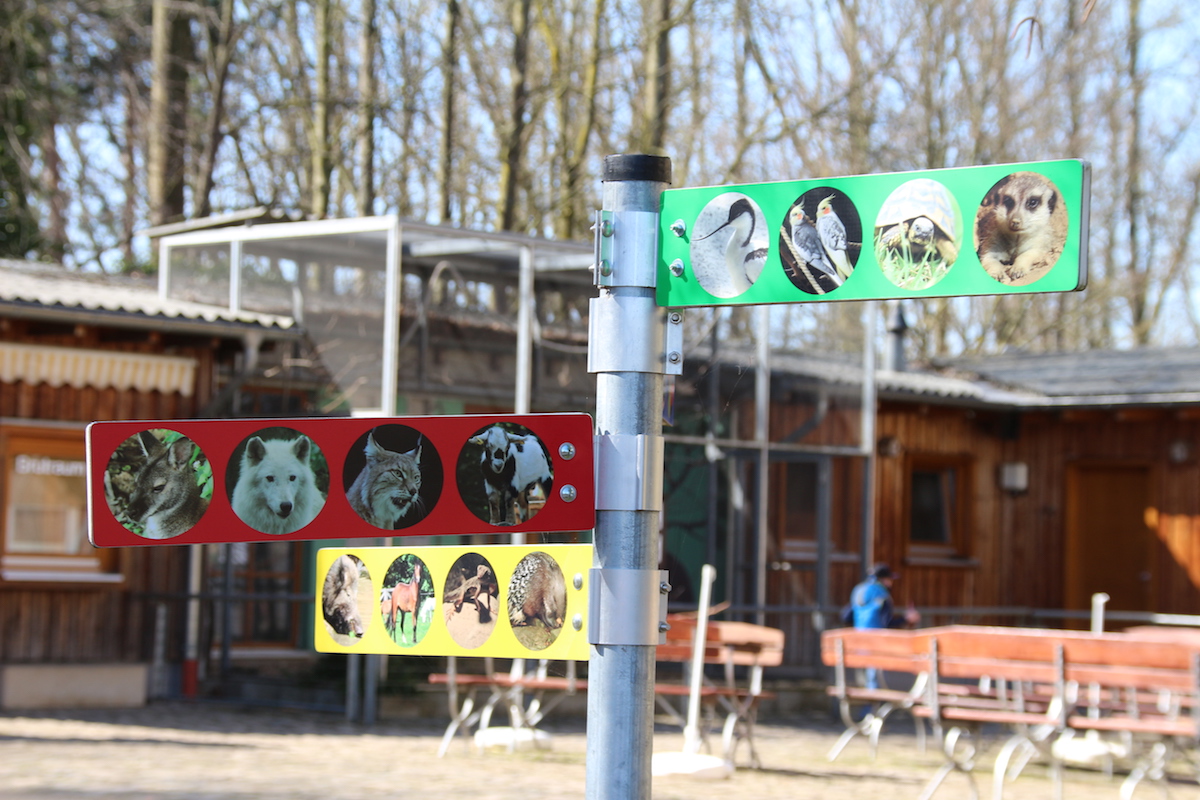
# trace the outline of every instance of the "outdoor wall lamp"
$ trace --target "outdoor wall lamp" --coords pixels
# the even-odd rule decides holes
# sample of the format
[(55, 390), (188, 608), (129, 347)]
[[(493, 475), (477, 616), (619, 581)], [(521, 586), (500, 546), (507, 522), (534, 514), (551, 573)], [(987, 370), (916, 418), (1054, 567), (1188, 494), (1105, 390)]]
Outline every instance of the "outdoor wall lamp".
[(1023, 493), (1028, 490), (1029, 483), (1028, 464), (1023, 462), (1009, 462), (1000, 464), (999, 475), (999, 485), (1005, 491), (1015, 494)]

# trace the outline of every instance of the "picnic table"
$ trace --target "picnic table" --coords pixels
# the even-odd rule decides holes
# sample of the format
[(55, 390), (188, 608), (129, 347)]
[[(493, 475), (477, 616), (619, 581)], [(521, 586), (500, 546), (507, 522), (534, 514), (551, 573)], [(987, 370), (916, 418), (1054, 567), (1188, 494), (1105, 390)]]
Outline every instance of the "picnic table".
[[(524, 731), (525, 736), (534, 737), (546, 715), (566, 698), (587, 691), (587, 681), (576, 676), (576, 662), (563, 662), (566, 675), (550, 675), (552, 662), (539, 661), (533, 669), (521, 662), (506, 670), (497, 670), (493, 659), (483, 659), (484, 672), (468, 674), (459, 670), (456, 658), (449, 657), (447, 672), (430, 674), (430, 684), (446, 686), (451, 719), (445, 731), (438, 754), (443, 757), (457, 734), (467, 738), (472, 732), (487, 731), (496, 711), (507, 711), (513, 732)], [(722, 754), (732, 762), (742, 741), (748, 745), (752, 767), (761, 765), (752, 735), (759, 702), (770, 694), (763, 691), (763, 668), (782, 664), (784, 634), (780, 630), (743, 622), (709, 620), (704, 628), (705, 638), (701, 665), (720, 665), (721, 678), (714, 680), (705, 676), (695, 690), (705, 711), (705, 722), (700, 732), (707, 746), (708, 729), (714, 726), (718, 709), (725, 713), (722, 729)], [(656, 661), (664, 663), (691, 663), (698, 628), (695, 614), (668, 615), (669, 630), (666, 643), (656, 647)], [(662, 678), (654, 683), (655, 700), (666, 722), (685, 727), (687, 713), (675, 704), (690, 699), (693, 689), (692, 682)], [(516, 733), (509, 744), (515, 748)]]
[[(969, 736), (985, 723), (1007, 727), (1011, 734), (997, 757), (993, 771), (993, 794), (1001, 799), (1006, 781), (1015, 777), (1033, 756), (1048, 762), (1057, 787), (1061, 787), (1062, 743), (1081, 733), (1101, 741), (1105, 758), (1127, 762), (1130, 771), (1120, 790), (1123, 798), (1131, 798), (1141, 780), (1149, 778), (1165, 786), (1166, 765), (1178, 748), (1193, 756), (1200, 733), (1200, 640), (1134, 632), (1097, 634), (1075, 631), (961, 625), (906, 631), (830, 630), (822, 635), (823, 662), (835, 669), (834, 693), (843, 709), (847, 741), (865, 732), (875, 746), (883, 719), (895, 708), (906, 707), (915, 718), (927, 720), (942, 743), (944, 762), (920, 796), (929, 799), (949, 773), (957, 771), (968, 776), (973, 796), (978, 794), (971, 774), (976, 752)], [(870, 666), (912, 674), (917, 690), (888, 695), (851, 685), (846, 670)], [(878, 726), (865, 728), (854, 720), (849, 709), (878, 703)]]

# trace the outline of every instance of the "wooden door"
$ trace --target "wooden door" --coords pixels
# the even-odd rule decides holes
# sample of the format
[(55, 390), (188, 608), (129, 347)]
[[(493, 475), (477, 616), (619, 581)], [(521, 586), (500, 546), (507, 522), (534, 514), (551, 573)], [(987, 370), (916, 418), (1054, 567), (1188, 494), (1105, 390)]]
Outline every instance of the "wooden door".
[(1116, 611), (1149, 611), (1150, 607), (1153, 532), (1146, 522), (1150, 505), (1150, 469), (1142, 465), (1074, 465), (1068, 472), (1067, 524), (1064, 603), (1068, 609), (1090, 609), (1092, 593), (1104, 592), (1111, 596), (1106, 608)]

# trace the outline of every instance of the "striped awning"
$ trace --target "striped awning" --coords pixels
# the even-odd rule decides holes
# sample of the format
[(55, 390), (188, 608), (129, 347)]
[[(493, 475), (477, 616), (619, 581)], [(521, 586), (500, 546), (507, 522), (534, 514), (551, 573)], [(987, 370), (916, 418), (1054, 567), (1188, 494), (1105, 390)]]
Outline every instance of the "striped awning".
[(46, 346), (0, 342), (0, 381), (14, 383), (18, 381), (34, 385), (44, 383), (57, 387), (66, 385), (76, 388), (84, 388), (153, 391), (191, 396), (194, 390), (197, 361), (192, 358)]

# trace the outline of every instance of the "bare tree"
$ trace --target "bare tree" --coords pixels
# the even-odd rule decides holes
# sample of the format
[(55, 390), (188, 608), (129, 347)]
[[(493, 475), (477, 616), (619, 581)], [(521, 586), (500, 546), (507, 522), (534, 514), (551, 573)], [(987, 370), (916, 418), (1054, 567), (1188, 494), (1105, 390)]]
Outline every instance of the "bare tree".
[(188, 100), (187, 83), (190, 65), (194, 58), (194, 43), (192, 38), (190, 17), (168, 0), (152, 0), (152, 55), (153, 73), (149, 122), (147, 127), (150, 137), (148, 153), (148, 189), (150, 200), (150, 223), (156, 225), (182, 218), (184, 214)]

